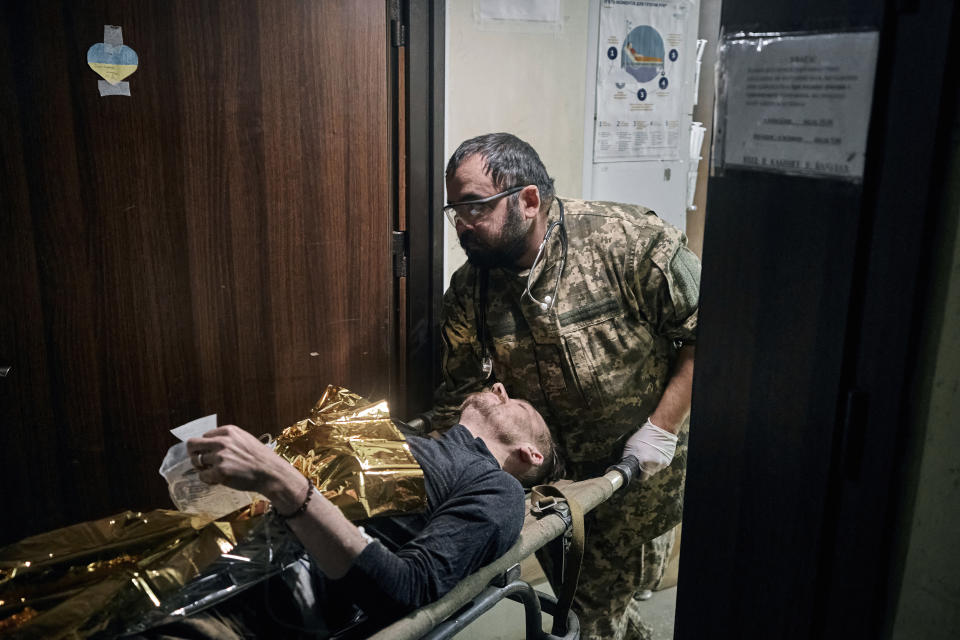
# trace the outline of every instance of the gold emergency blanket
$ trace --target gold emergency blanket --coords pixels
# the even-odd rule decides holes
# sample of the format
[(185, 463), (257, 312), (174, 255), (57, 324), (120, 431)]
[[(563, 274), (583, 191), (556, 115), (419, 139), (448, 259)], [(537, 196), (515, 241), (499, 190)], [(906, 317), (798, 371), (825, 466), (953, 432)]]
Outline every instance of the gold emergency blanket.
[[(277, 573), (303, 555), (302, 547), (290, 531), (272, 516), (252, 515), (260, 504), (217, 520), (175, 511), (157, 510), (145, 513), (129, 511), (111, 517), (74, 525), (21, 540), (0, 550), (0, 638), (86, 638), (92, 635), (139, 631), (176, 616), (187, 615)], [(288, 460), (351, 520), (420, 510), (426, 507), (423, 473), (399, 430), (391, 422), (387, 402), (371, 402), (340, 387), (329, 386), (308, 417), (285, 429), (277, 439), (274, 450)]]
[(325, 497), (338, 506), (348, 519), (355, 521), (375, 516), (418, 511), (426, 508), (426, 497), (422, 470), (412, 455), (402, 434), (391, 421), (386, 401), (371, 402), (343, 388), (330, 385), (306, 418), (285, 429), (277, 438), (275, 451), (286, 459), (312, 481)]
[(161, 599), (175, 592), (224, 553), (228, 553), (263, 518), (237, 519), (232, 522), (216, 522), (175, 511), (158, 510), (145, 513), (128, 511), (106, 518), (74, 525), (24, 539), (0, 550), (0, 637), (35, 638), (85, 638), (97, 631), (122, 631), (122, 622), (160, 605)]

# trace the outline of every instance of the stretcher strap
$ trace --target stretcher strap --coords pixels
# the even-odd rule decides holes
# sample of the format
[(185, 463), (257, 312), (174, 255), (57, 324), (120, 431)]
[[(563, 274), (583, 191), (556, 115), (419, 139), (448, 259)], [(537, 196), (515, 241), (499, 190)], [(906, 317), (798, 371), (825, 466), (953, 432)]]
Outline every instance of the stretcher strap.
[(552, 634), (558, 636), (566, 635), (568, 614), (576, 591), (584, 550), (584, 511), (579, 502), (566, 494), (555, 485), (538, 485), (531, 490), (531, 506), (533, 511), (540, 513), (556, 510), (564, 503), (569, 513), (570, 524), (564, 536), (563, 546), (563, 567), (560, 584), (557, 590), (557, 607), (553, 617)]

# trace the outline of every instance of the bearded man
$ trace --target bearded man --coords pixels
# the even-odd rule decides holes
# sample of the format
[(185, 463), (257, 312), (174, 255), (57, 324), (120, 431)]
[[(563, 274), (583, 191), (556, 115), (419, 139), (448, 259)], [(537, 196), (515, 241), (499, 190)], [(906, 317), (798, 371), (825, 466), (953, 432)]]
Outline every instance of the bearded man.
[(504, 385), (511, 395), (529, 400), (548, 421), (572, 479), (580, 480), (601, 475), (607, 466), (628, 454), (638, 457), (645, 480), (592, 512), (589, 516), (587, 546), (574, 607), (580, 618), (583, 639), (639, 636), (625, 613), (643, 578), (643, 544), (669, 531), (680, 522), (699, 292), (700, 264), (682, 233), (642, 206), (559, 198), (539, 156), (529, 144), (508, 133), (493, 133), (467, 140), (453, 153), (446, 170), (448, 204), (443, 211), (454, 226), (469, 261), (454, 273), (444, 299), (441, 333), (444, 383), (437, 392), (430, 426), (440, 430), (453, 423), (463, 396), (495, 380)]

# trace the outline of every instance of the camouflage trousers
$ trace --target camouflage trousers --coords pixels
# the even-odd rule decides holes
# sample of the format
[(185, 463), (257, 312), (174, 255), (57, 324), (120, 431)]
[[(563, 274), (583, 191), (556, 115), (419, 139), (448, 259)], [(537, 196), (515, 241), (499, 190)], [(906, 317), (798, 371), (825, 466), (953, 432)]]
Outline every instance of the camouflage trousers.
[(638, 596), (644, 590), (656, 590), (663, 577), (673, 550), (676, 539), (677, 528), (673, 528), (666, 533), (642, 545), (643, 568), (639, 589), (628, 604), (625, 612), (620, 618), (612, 636), (617, 640), (652, 640), (654, 633), (653, 629), (644, 622), (643, 603)]
[[(649, 637), (639, 619), (639, 610), (632, 596), (639, 590), (654, 588), (662, 575), (670, 554), (672, 535), (664, 536), (681, 521), (684, 472), (671, 473), (666, 470), (639, 484), (615, 495), (585, 517), (586, 539), (580, 577), (573, 607), (580, 621), (582, 640), (644, 640)], [(556, 555), (542, 550), (537, 556), (555, 591), (560, 587)]]

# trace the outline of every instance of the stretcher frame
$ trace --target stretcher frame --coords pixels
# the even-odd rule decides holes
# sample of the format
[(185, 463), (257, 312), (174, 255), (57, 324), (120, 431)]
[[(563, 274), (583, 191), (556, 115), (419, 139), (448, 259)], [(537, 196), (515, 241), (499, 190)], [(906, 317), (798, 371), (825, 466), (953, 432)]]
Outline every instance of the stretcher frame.
[[(529, 640), (576, 640), (580, 637), (578, 620), (572, 610), (568, 613), (566, 634), (558, 637), (542, 630), (542, 611), (553, 614), (557, 600), (549, 595), (535, 590), (530, 584), (520, 578), (520, 562), (554, 539), (566, 533), (571, 526), (570, 519), (557, 510), (539, 516), (533, 513), (528, 502), (527, 514), (519, 539), (504, 555), (465, 578), (440, 599), (413, 612), (370, 636), (368, 640), (445, 640), (454, 636), (500, 601), (506, 598), (520, 602), (525, 608), (525, 637)], [(578, 501), (585, 514), (601, 504), (637, 476), (637, 466), (634, 459), (611, 467), (602, 477), (560, 485), (568, 499)]]

